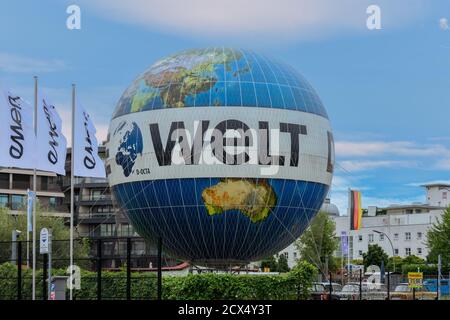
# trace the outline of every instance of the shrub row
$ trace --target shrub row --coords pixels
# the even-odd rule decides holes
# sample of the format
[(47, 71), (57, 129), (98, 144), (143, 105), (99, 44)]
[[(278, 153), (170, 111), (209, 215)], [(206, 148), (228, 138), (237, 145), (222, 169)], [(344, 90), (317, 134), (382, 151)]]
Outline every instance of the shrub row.
[[(163, 276), (163, 299), (178, 300), (208, 300), (213, 299), (242, 300), (248, 299), (271, 300), (304, 299), (308, 297), (311, 284), (317, 273), (315, 267), (303, 261), (289, 273), (277, 275), (246, 275), (224, 274), (190, 274), (186, 276)], [(156, 299), (157, 291), (157, 279), (155, 273), (132, 273), (131, 280), (131, 293), (132, 299)], [(102, 299), (126, 299), (126, 271), (112, 272), (104, 271), (102, 275)], [(17, 299), (17, 267), (8, 263), (0, 265), (0, 299)], [(81, 290), (74, 290), (74, 299), (97, 299), (97, 272), (81, 270)], [(31, 270), (22, 270), (22, 289), (23, 299), (31, 299)], [(38, 271), (36, 275), (37, 284), (36, 299), (42, 299), (42, 271)], [(53, 275), (65, 275), (65, 270), (55, 269)]]

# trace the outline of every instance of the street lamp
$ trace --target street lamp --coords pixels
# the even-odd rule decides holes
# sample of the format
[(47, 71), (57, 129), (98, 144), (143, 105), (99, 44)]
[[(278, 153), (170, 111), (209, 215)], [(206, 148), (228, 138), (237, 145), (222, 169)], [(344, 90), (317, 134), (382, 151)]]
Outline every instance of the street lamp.
[(393, 244), (391, 240), (386, 233), (385, 233), (381, 231), (375, 230), (371, 230), (374, 232), (378, 234), (382, 234), (388, 239), (392, 249), (393, 257), (393, 262), (394, 272), (396, 271), (395, 260), (395, 252)]

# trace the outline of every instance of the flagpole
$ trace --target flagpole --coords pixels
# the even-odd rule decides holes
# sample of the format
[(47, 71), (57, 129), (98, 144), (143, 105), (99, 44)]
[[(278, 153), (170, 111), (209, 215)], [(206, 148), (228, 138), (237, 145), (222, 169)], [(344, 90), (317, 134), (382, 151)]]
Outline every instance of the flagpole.
[(27, 189), (27, 228), (26, 233), (27, 248), (26, 246), (27, 254), (27, 269), (29, 269), (29, 264), (30, 254), (29, 250), (30, 248), (29, 243), (30, 239), (29, 222), (30, 224), (29, 213), (29, 203), (30, 191), (31, 190)]
[[(33, 208), (32, 225), (33, 223), (32, 232), (32, 259), (33, 257), (32, 266), (32, 300), (35, 300), (36, 288), (36, 190), (37, 190), (36, 186), (37, 182), (36, 173), (36, 166), (33, 171), (33, 195), (34, 199), (33, 204)], [(38, 77), (34, 75), (34, 132), (37, 137), (37, 120), (38, 98)], [(27, 233), (28, 235), (28, 230)]]
[(71, 156), (71, 190), (70, 201), (71, 199), (70, 208), (70, 274), (71, 284), (69, 287), (69, 299), (72, 300), (73, 298), (73, 281), (72, 277), (73, 273), (73, 238), (74, 216), (74, 155), (75, 123), (75, 91), (76, 89), (75, 84), (72, 84), (72, 118), (71, 139), (72, 143)]
[[(348, 237), (347, 246), (348, 244), (347, 257), (347, 284), (350, 280), (350, 279), (352, 271), (350, 267), (350, 241), (352, 240), (350, 236), (351, 228), (351, 190), (349, 187), (348, 192), (348, 214), (349, 220), (348, 224), (349, 230), (347, 237)], [(353, 246), (353, 240), (352, 243), (352, 249), (354, 249)]]

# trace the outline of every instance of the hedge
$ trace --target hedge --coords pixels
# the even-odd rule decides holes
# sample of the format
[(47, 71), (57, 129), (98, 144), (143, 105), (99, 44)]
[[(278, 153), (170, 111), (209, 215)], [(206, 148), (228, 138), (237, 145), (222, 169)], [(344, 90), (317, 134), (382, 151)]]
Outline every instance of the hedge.
[[(311, 285), (317, 273), (316, 268), (306, 262), (302, 262), (289, 273), (277, 275), (247, 275), (225, 274), (190, 274), (186, 276), (163, 276), (162, 298), (172, 300), (244, 300), (248, 299), (267, 300), (275, 300), (304, 299), (308, 297)], [(131, 293), (132, 299), (156, 299), (157, 291), (157, 279), (155, 273), (137, 273), (133, 272), (131, 276)], [(102, 274), (102, 299), (126, 299), (126, 271), (113, 272), (105, 271)], [(0, 299), (16, 299), (17, 293), (17, 267), (9, 263), (0, 265)], [(83, 300), (88, 299), (97, 299), (97, 272), (81, 270), (81, 289), (73, 291), (75, 299)], [(31, 270), (24, 270), (22, 272), (22, 287), (23, 299), (31, 299)], [(42, 271), (38, 271), (36, 276), (37, 284), (36, 299), (42, 299)], [(55, 269), (53, 275), (65, 275), (65, 270)]]

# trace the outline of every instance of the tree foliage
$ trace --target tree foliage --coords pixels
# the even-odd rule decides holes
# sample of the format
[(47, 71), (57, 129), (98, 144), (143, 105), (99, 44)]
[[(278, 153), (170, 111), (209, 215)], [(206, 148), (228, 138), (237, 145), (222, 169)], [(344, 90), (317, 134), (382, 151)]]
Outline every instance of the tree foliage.
[(277, 271), (282, 273), (289, 272), (288, 260), (287, 260), (286, 256), (282, 254), (282, 255), (279, 256), (278, 261), (278, 266)]
[[(69, 229), (64, 223), (64, 219), (60, 217), (49, 216), (42, 214), (42, 210), (38, 207), (36, 211), (36, 242), (38, 247), (40, 230), (45, 227), (52, 231), (52, 241), (53, 256), (59, 259), (67, 259), (67, 261), (59, 260), (53, 261), (54, 267), (59, 267), (68, 266), (69, 256)], [(0, 211), (0, 241), (2, 241), (0, 248), (0, 263), (10, 260), (11, 254), (11, 240), (12, 230), (17, 230), (22, 231), (18, 241), (26, 241), (27, 219), (26, 213), (21, 213), (17, 215), (12, 215), (9, 210), (2, 208)], [(89, 246), (87, 240), (74, 242), (74, 258), (84, 258), (88, 256)], [(23, 243), (22, 249), (24, 253), (23, 256), (26, 257), (26, 243)], [(78, 261), (76, 265), (83, 266), (86, 262)], [(30, 249), (32, 238), (30, 232)], [(26, 264), (25, 260), (22, 261)]]
[[(301, 262), (289, 273), (277, 275), (255, 275), (215, 274), (211, 273), (182, 276), (163, 276), (162, 285), (163, 299), (176, 300), (294, 300), (307, 298), (310, 294), (311, 286), (317, 272), (315, 267), (306, 262)], [(157, 279), (155, 273), (148, 272), (142, 273), (133, 272), (131, 276), (132, 280), (131, 290), (131, 299), (156, 299), (157, 289)], [(110, 272), (105, 270), (102, 274), (102, 299), (126, 299), (126, 271)], [(0, 300), (17, 298), (17, 267), (9, 263), (0, 264)], [(74, 299), (79, 300), (97, 299), (97, 272), (81, 270), (81, 290), (74, 290)], [(31, 270), (24, 268), (22, 290), (24, 299), (31, 299)], [(42, 270), (37, 271), (37, 288), (42, 288)], [(66, 275), (66, 269), (53, 269), (53, 275)], [(41, 299), (43, 290), (36, 290), (37, 299)]]
[(333, 255), (334, 252), (338, 247), (339, 242), (335, 234), (335, 224), (326, 212), (319, 212), (313, 220), (308, 228), (296, 243), (298, 249), (302, 258), (317, 267), (322, 274), (324, 274), (327, 268), (328, 263), (328, 270), (335, 270), (337, 266), (334, 260)]
[(365, 268), (372, 265), (381, 266), (383, 260), (385, 266), (387, 265), (388, 261), (388, 256), (384, 250), (383, 249), (383, 248), (378, 245), (374, 244), (375, 245), (369, 245), (368, 247), (368, 251), (365, 253), (363, 253), (363, 263)]
[(427, 258), (429, 262), (436, 263), (438, 262), (438, 256), (441, 255), (442, 263), (444, 265), (450, 265), (450, 206), (444, 213), (440, 221), (434, 224), (428, 232), (427, 237), (427, 245), (429, 249), (429, 254)]

